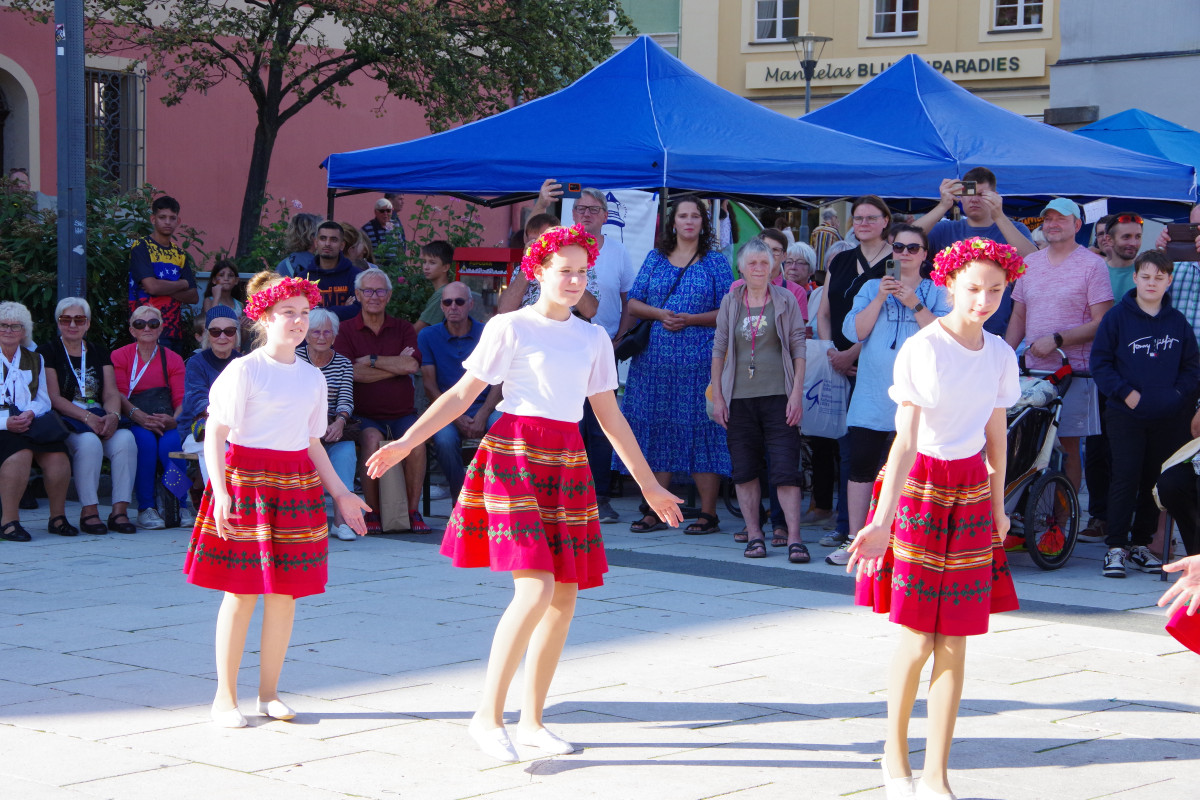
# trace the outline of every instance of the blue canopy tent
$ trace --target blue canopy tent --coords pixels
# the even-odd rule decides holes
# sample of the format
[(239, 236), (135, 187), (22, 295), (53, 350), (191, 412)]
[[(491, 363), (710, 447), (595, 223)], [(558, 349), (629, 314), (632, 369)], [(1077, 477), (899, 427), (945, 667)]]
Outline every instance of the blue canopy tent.
[(975, 166), (987, 166), (997, 174), (1000, 192), (1007, 200), (1041, 204), (1047, 196), (1064, 195), (1084, 200), (1111, 197), (1188, 202), (1196, 199), (1196, 172), (1190, 161), (1181, 164), (1086, 139), (1005, 110), (956, 85), (914, 54), (906, 56), (868, 83), (843, 98), (802, 118), (807, 122), (953, 161), (956, 166), (942, 177), (956, 176)]
[(546, 176), (612, 189), (632, 189), (697, 191), (734, 197), (821, 197), (872, 192), (888, 197), (937, 196), (938, 183), (955, 168), (946, 156), (918, 154), (788, 118), (712, 84), (644, 35), (566, 88), (485, 119), (413, 141), (330, 155), (325, 161), (330, 197), (364, 191), (448, 194), (495, 206), (532, 197)]

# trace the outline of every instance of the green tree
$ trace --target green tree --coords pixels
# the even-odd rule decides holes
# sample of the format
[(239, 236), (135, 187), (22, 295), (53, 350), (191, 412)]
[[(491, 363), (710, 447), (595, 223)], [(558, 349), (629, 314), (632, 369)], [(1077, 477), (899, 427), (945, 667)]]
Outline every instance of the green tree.
[[(228, 79), (241, 83), (255, 102), (257, 121), (241, 210), (237, 254), (247, 256), (258, 227), (271, 157), (281, 127), (318, 98), (338, 106), (338, 90), (360, 75), (381, 80), (389, 94), (419, 103), (432, 130), (494, 113), (561, 88), (612, 53), (610, 36), (634, 29), (617, 0), (411, 0), (247, 0), (217, 3), (206, 0), (84, 0), (89, 52), (142, 59), (148, 72), (166, 82), (165, 104), (174, 106), (190, 92), (203, 92)], [(43, 22), (53, 16), (54, 0), (11, 0), (10, 5)]]

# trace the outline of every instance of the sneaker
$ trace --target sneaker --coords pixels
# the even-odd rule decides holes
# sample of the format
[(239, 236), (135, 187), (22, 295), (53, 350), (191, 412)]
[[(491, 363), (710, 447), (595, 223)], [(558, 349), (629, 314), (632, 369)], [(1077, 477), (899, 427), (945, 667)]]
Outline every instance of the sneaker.
[(1127, 557), (1133, 566), (1141, 571), (1153, 574), (1160, 574), (1162, 571), (1162, 562), (1153, 553), (1148, 546), (1134, 546)]
[(1105, 540), (1107, 536), (1107, 528), (1106, 521), (1094, 517), (1090, 517), (1087, 526), (1077, 534), (1077, 542), (1092, 543), (1101, 542)]
[(165, 523), (155, 508), (148, 508), (140, 511), (137, 516), (137, 523), (139, 528), (150, 530), (161, 530), (166, 528)]
[(189, 507), (185, 506), (181, 506), (179, 511), (180, 521), (179, 527), (185, 529), (190, 529), (194, 527), (195, 519), (196, 519), (195, 512)]
[(849, 563), (850, 555), (848, 548), (849, 541), (841, 545), (838, 549), (826, 556), (825, 561), (828, 564), (838, 566), (845, 566)]
[(824, 547), (839, 547), (845, 544), (849, 541), (849, 537), (848, 533), (839, 532), (835, 530), (820, 539), (819, 544)]
[(448, 498), (450, 494), (449, 490), (445, 487), (439, 484), (431, 484), (430, 489), (430, 500), (439, 500)]
[(1105, 557), (1102, 571), (1103, 577), (1118, 578), (1126, 578), (1126, 567), (1125, 563), (1128, 553), (1124, 548), (1116, 547), (1108, 550)]
[(340, 540), (345, 541), (351, 541), (357, 539), (357, 535), (349, 525), (343, 523), (334, 527), (333, 530), (334, 535)]
[(611, 506), (607, 498), (598, 498), (597, 503), (598, 515), (600, 523), (611, 522), (618, 522), (620, 517)]

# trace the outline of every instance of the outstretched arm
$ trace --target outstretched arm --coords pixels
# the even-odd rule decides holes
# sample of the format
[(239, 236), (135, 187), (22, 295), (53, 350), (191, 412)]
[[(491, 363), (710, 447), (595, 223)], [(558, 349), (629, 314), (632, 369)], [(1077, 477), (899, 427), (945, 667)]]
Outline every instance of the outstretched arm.
[(1173, 616), (1181, 607), (1188, 606), (1188, 615), (1195, 615), (1200, 607), (1200, 555), (1193, 555), (1172, 563), (1162, 565), (1165, 572), (1181, 572), (1180, 578), (1168, 588), (1157, 603), (1160, 607), (1171, 603), (1167, 613)]
[(438, 397), (412, 427), (400, 438), (382, 447), (369, 457), (366, 463), (369, 477), (377, 478), (409, 455), (413, 449), (422, 444), (437, 432), (464, 414), (473, 402), (488, 384), (467, 372), (455, 385)]
[(658, 517), (673, 527), (678, 527), (683, 518), (679, 506), (684, 501), (660, 486), (650, 468), (627, 422), (619, 408), (614, 391), (605, 391), (588, 397), (592, 408), (603, 431), (612, 444), (614, 450), (628, 468), (641, 489), (647, 503)]

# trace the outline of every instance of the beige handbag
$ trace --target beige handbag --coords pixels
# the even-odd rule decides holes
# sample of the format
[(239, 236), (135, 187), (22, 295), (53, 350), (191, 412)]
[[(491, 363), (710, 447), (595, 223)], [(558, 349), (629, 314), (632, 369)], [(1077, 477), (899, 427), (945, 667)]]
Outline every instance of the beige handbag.
[(398, 463), (382, 475), (379, 479), (380, 517), (382, 530), (386, 533), (403, 532), (411, 530), (403, 465)]

